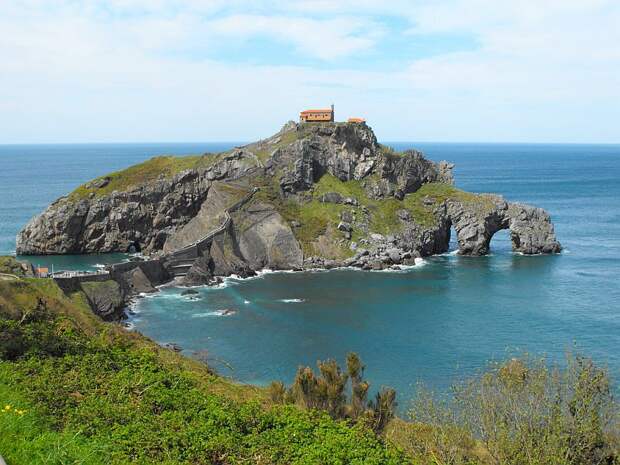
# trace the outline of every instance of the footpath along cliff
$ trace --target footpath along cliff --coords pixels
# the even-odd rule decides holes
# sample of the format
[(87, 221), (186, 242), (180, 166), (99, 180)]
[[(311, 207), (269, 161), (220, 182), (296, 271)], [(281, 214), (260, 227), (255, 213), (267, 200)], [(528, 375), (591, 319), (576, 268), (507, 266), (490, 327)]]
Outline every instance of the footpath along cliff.
[(357, 123), (288, 123), (273, 137), (222, 153), (188, 157), (159, 157), (89, 182), (51, 204), (45, 211), (31, 220), (17, 236), (17, 254), (67, 254), (139, 251), (160, 262), (165, 272), (160, 278), (177, 277), (185, 284), (211, 283), (218, 277), (234, 274), (248, 276), (261, 269), (295, 269), (346, 266), (374, 269), (414, 264), (416, 258), (447, 252), (452, 226), (455, 230), (462, 255), (485, 255), (492, 237), (498, 230), (510, 229), (513, 251), (525, 254), (557, 253), (561, 249), (548, 213), (540, 208), (509, 202), (497, 195), (468, 193), (453, 187), (452, 164), (432, 162), (413, 149), (399, 154), (379, 143), (370, 127)]

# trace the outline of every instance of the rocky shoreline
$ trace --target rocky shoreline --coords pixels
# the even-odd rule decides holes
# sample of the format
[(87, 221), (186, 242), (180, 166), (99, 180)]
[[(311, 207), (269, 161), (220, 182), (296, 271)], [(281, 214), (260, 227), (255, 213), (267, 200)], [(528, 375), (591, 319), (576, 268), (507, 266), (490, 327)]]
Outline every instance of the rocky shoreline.
[[(347, 266), (369, 271), (415, 265), (417, 259), (447, 252), (452, 228), (456, 232), (459, 254), (473, 256), (486, 255), (493, 235), (504, 228), (510, 230), (513, 251), (525, 254), (557, 253), (561, 250), (549, 214), (541, 208), (506, 201), (499, 195), (466, 193), (453, 186), (452, 164), (444, 161), (435, 163), (413, 149), (399, 154), (378, 142), (371, 128), (360, 123), (288, 123), (272, 137), (219, 154), (194, 157), (158, 157), (130, 168), (91, 181), (53, 203), (24, 227), (17, 237), (17, 254), (72, 254), (141, 251), (148, 260), (109, 266), (109, 279), (117, 284), (108, 286), (103, 299), (94, 294), (89, 299), (102, 315), (118, 315), (118, 297), (109, 293), (113, 287), (124, 302), (143, 292), (153, 292), (159, 285), (174, 280), (184, 286), (215, 284), (227, 276), (249, 277), (264, 269), (285, 270), (330, 269)], [(91, 287), (105, 289), (105, 284), (86, 284)]]

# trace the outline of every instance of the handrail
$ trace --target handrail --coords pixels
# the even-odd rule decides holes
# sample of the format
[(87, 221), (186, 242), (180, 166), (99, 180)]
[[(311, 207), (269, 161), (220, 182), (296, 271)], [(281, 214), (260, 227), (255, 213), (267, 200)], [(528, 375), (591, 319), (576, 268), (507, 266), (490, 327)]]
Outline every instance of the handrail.
[(93, 276), (106, 275), (110, 274), (109, 271), (100, 270), (94, 271), (74, 271), (69, 270), (65, 271), (59, 271), (50, 274), (51, 277), (56, 278), (69, 278), (87, 276)]
[(217, 235), (226, 230), (232, 219), (229, 212), (234, 211), (251, 199), (252, 197), (259, 189), (258, 187), (254, 187), (251, 192), (247, 194), (244, 198), (240, 200), (228, 208), (224, 209), (225, 221), (214, 230), (211, 231), (200, 239), (190, 244), (169, 253), (167, 257), (173, 258), (178, 254), (182, 253), (205, 242), (212, 240)]

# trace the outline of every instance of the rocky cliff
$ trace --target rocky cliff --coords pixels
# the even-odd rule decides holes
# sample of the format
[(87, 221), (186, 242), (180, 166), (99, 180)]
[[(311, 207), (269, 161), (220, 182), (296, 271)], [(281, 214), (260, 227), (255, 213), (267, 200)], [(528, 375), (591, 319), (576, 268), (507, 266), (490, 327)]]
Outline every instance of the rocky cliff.
[(371, 269), (415, 262), (415, 258), (447, 251), (452, 225), (457, 233), (460, 253), (468, 255), (488, 254), (490, 239), (499, 229), (510, 229), (514, 251), (526, 254), (552, 253), (560, 251), (549, 215), (541, 209), (505, 201), (500, 196), (468, 194), (453, 187), (452, 165), (446, 162), (434, 163), (415, 150), (398, 153), (378, 143), (372, 130), (364, 124), (344, 123), (288, 123), (273, 137), (226, 152), (195, 157), (159, 157), (144, 163), (91, 181), (50, 205), (44, 212), (30, 221), (17, 237), (17, 251), (21, 254), (48, 254), (140, 251), (159, 256), (169, 269), (190, 283), (207, 282), (218, 276), (233, 274), (249, 275), (260, 269), (301, 269), (305, 267), (351, 265)]

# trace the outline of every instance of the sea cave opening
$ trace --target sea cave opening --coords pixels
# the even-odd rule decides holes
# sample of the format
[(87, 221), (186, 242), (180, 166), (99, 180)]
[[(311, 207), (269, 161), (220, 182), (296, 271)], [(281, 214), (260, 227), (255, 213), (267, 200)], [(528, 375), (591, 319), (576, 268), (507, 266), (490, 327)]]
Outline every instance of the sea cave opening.
[(139, 253), (141, 252), (141, 248), (139, 243), (136, 241), (130, 244), (127, 249), (127, 253)]
[(454, 226), (451, 226), (449, 232), (449, 236), (448, 253), (452, 253), (457, 252), (459, 248), (457, 234), (455, 229)]
[(507, 254), (512, 252), (512, 247), (510, 231), (509, 229), (503, 229), (496, 232), (492, 237), (489, 246), (489, 254)]

